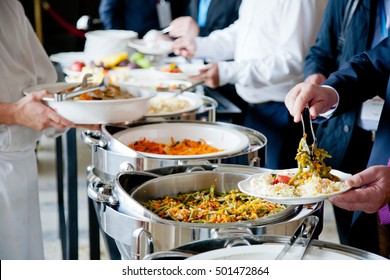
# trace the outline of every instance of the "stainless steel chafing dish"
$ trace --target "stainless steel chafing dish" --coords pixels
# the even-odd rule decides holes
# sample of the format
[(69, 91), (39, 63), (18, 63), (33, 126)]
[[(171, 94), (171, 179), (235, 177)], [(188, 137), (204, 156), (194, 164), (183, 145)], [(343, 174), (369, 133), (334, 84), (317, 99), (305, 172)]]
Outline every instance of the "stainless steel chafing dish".
[[(143, 259), (156, 260), (182, 259), (203, 260), (273, 260), (289, 240), (289, 236), (266, 235), (252, 236), (248, 235), (246, 236), (235, 236), (223, 238), (218, 238), (199, 241), (187, 244), (173, 249), (169, 251), (162, 251), (148, 255)], [(352, 247), (333, 243), (319, 240), (311, 240), (305, 253), (302, 260), (387, 260), (378, 255)], [(299, 243), (292, 251), (287, 259), (295, 259), (299, 254), (303, 248)]]
[[(82, 140), (91, 147), (92, 155), (92, 160), (91, 164), (99, 177), (107, 179), (113, 179), (119, 172), (126, 171), (141, 171), (168, 166), (184, 165), (185, 164), (226, 163), (231, 159), (245, 156), (249, 166), (264, 166), (266, 157), (266, 149), (267, 139), (263, 134), (252, 129), (227, 123), (217, 122), (185, 121), (162, 121), (158, 122), (141, 122), (118, 126), (116, 125), (103, 125), (101, 131), (97, 132), (89, 131), (82, 131)], [(203, 124), (207, 127), (214, 127), (219, 130), (224, 129), (231, 131), (235, 131), (241, 135), (245, 135), (248, 139), (248, 145), (240, 150), (229, 153), (225, 153), (222, 155), (198, 158), (190, 156), (182, 158), (173, 158), (175, 159), (147, 156), (142, 154), (131, 149), (116, 138), (116, 134), (131, 133), (131, 129), (162, 124), (176, 124), (181, 124), (192, 125)]]
[[(149, 213), (138, 201), (146, 193), (155, 196), (167, 191), (174, 192), (179, 190), (183, 191), (196, 188), (204, 187), (212, 182), (219, 182), (218, 189), (229, 189), (237, 186), (237, 182), (250, 175), (268, 170), (258, 167), (238, 166), (226, 164), (206, 164), (204, 165), (188, 165), (164, 167), (144, 171), (122, 172), (116, 175), (115, 180), (103, 181), (97, 176), (89, 175), (88, 195), (94, 202), (102, 230), (108, 235), (113, 238), (123, 259), (141, 259), (148, 255), (156, 252), (170, 250), (197, 241), (235, 236), (255, 236), (267, 234), (291, 235), (303, 217), (314, 214), (320, 217), (320, 222), (317, 235), (322, 231), (322, 202), (312, 205), (289, 205), (285, 211), (266, 217), (241, 223), (237, 222), (224, 224), (195, 224), (159, 219)], [(134, 197), (131, 195), (138, 189)]]

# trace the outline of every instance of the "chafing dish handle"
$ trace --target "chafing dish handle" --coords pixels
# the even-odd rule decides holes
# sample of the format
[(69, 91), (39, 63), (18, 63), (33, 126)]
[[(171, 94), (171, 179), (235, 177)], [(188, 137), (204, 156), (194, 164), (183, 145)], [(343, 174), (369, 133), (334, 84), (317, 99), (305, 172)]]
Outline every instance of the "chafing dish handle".
[(119, 200), (115, 197), (111, 195), (104, 194), (97, 191), (96, 191), (99, 187), (96, 185), (105, 185), (99, 182), (89, 182), (88, 185), (87, 193), (89, 198), (96, 202), (103, 203), (107, 203), (112, 206), (117, 205), (119, 202)]
[(135, 230), (134, 229), (132, 236), (133, 237), (131, 247), (133, 251), (133, 254), (137, 260), (141, 260), (141, 239), (143, 235), (146, 237), (146, 248), (147, 250), (146, 255), (150, 255), (150, 254), (154, 253), (154, 243), (152, 234), (150, 232), (143, 228), (139, 228)]

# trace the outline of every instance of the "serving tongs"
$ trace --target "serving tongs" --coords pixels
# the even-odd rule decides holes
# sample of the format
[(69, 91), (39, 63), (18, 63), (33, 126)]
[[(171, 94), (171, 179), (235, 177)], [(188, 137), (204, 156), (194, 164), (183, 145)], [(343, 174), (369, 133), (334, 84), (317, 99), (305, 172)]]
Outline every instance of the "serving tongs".
[(306, 107), (301, 115), (301, 121), (303, 129), (303, 138), (306, 140), (307, 136), (305, 126), (304, 116), (307, 116), (309, 120), (310, 128), (313, 142), (310, 149), (310, 147), (305, 140), (303, 143), (303, 150), (305, 151), (312, 157), (314, 156), (314, 152), (317, 148), (317, 140), (314, 131), (311, 117), (309, 112), (309, 108), (307, 107)]
[(301, 250), (298, 255), (294, 254), (294, 259), (302, 260), (305, 255), (309, 245), (319, 221), (319, 218), (316, 216), (307, 216), (298, 227), (294, 233), (290, 238), (281, 251), (274, 260), (282, 260), (286, 255), (299, 238), (302, 243)]
[(94, 91), (95, 90), (100, 90), (104, 91), (105, 90), (108, 83), (107, 82), (107, 76), (104, 77), (102, 81), (98, 86), (92, 87), (88, 87), (89, 83), (88, 81), (92, 76), (92, 74), (87, 74), (83, 76), (83, 78), (82, 83), (76, 87), (73, 91), (68, 92), (62, 91), (54, 94), (54, 101), (59, 102), (74, 98), (75, 97), (85, 93)]

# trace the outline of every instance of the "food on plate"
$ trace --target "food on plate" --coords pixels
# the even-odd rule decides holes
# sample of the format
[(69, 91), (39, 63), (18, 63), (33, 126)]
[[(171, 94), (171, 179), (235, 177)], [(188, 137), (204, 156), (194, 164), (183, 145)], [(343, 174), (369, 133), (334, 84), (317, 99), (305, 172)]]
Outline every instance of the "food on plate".
[(152, 65), (152, 63), (146, 58), (144, 54), (137, 52), (135, 52), (130, 58), (130, 62), (134, 64), (140, 68), (145, 69), (150, 68)]
[(258, 177), (254, 177), (250, 182), (251, 186), (255, 188), (260, 188), (259, 194), (263, 197), (309, 197), (322, 195), (326, 195), (341, 191), (347, 188), (343, 182), (339, 181), (333, 181), (329, 179), (320, 177), (312, 173), (306, 173), (306, 177), (295, 181), (291, 184), (288, 183), (295, 175), (294, 173), (286, 171), (277, 173), (273, 172), (263, 174)]
[(92, 77), (88, 79), (89, 82), (94, 83), (98, 83), (103, 79), (107, 72), (107, 70), (102, 67), (99, 67), (91, 65), (85, 65), (80, 72), (75, 71), (69, 72), (65, 72), (66, 75), (65, 80), (68, 83), (81, 83), (83, 79), (83, 77), (87, 74), (92, 74)]
[(186, 84), (178, 83), (165, 83), (165, 82), (160, 84), (155, 87), (156, 90), (162, 92), (169, 92), (178, 90), (182, 90), (186, 88), (187, 86)]
[[(110, 84), (111, 85), (107, 85), (105, 90), (94, 90), (90, 92), (84, 93), (80, 95), (73, 98), (72, 100), (104, 100), (123, 99), (134, 98), (134, 96), (129, 92), (120, 88), (121, 87), (117, 86)], [(73, 91), (77, 87), (72, 87), (68, 89), (63, 93), (67, 93)], [(89, 87), (93, 87), (93, 85), (89, 86)]]
[(178, 97), (164, 97), (158, 96), (160, 97), (155, 97), (150, 100), (149, 113), (149, 115), (166, 114), (180, 111), (189, 107), (190, 105), (189, 101), (185, 99), (183, 99), (177, 96)]
[(73, 62), (69, 67), (69, 70), (77, 72), (81, 72), (84, 67), (86, 66), (84, 62), (78, 61)]
[(107, 69), (111, 69), (115, 67), (121, 63), (125, 61), (128, 61), (128, 53), (126, 52), (122, 52), (124, 53), (120, 53), (109, 55), (108, 55), (99, 59), (96, 63), (97, 65), (101, 65), (105, 68)]
[(144, 138), (129, 144), (129, 147), (136, 151), (141, 152), (157, 154), (168, 155), (196, 155), (214, 153), (224, 151), (214, 147), (206, 143), (206, 141), (202, 139), (196, 141), (188, 139), (184, 139), (180, 141), (175, 141), (173, 137), (171, 137), (171, 144), (160, 143), (148, 140)]
[(276, 204), (242, 193), (237, 190), (232, 190), (228, 193), (224, 192), (220, 194), (215, 193), (215, 187), (213, 184), (209, 189), (188, 193), (180, 193), (175, 196), (165, 196), (154, 200), (150, 200), (142, 203), (146, 208), (164, 219), (186, 222), (197, 223), (220, 223), (237, 222), (256, 219), (275, 214), (286, 209), (285, 205)]
[(181, 71), (176, 63), (170, 63), (169, 65), (161, 67), (161, 71), (171, 73), (182, 73), (182, 71)]
[(296, 157), (298, 164), (298, 169), (294, 172), (288, 170), (284, 171), (265, 173), (257, 177), (254, 177), (250, 182), (251, 187), (258, 188), (260, 196), (265, 197), (309, 197), (323, 195), (327, 195), (348, 189), (344, 182), (341, 181), (340, 178), (330, 173), (332, 169), (324, 163), (324, 159), (331, 157), (328, 152), (321, 148), (317, 148), (313, 145), (309, 146), (306, 141), (306, 135), (305, 133), (299, 144)]

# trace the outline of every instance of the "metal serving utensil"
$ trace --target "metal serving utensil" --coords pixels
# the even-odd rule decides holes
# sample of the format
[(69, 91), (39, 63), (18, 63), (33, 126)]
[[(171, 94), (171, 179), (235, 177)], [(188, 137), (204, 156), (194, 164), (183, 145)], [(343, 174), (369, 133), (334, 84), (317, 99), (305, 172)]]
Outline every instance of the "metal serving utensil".
[(319, 221), (319, 218), (316, 216), (307, 216), (298, 227), (294, 233), (290, 238), (281, 251), (274, 260), (280, 260), (284, 258), (287, 253), (291, 248), (300, 236), (302, 243), (303, 250), (302, 248), (302, 250), (295, 259), (300, 259), (301, 261), (305, 255), (309, 244), (313, 237), (313, 235)]
[[(83, 82), (71, 92), (63, 92), (55, 93), (54, 96), (54, 101), (59, 102), (67, 100), (75, 97), (80, 95), (84, 93), (91, 92), (95, 90), (105, 90), (108, 83), (108, 78), (106, 75), (103, 79), (101, 83), (97, 86), (84, 89), (80, 89), (85, 87), (88, 86), (88, 79), (93, 75), (89, 74), (86, 74), (83, 78)], [(89, 76), (86, 75), (91, 75)]]
[(306, 107), (301, 115), (301, 121), (303, 129), (303, 133), (305, 136), (306, 132), (304, 120), (304, 115), (308, 115), (309, 122), (310, 126), (311, 133), (313, 140), (312, 148), (309, 147), (305, 141), (303, 149), (306, 150), (312, 157), (314, 154), (314, 152), (317, 148), (317, 139), (315, 135), (313, 127), (312, 120), (310, 116), (309, 109), (310, 108)]
[(195, 83), (193, 83), (193, 84), (182, 89), (180, 89), (173, 91), (175, 94), (173, 97), (177, 97), (176, 96), (181, 94), (194, 88), (198, 86), (199, 85), (203, 84), (206, 81), (202, 80), (200, 81), (199, 81)]

